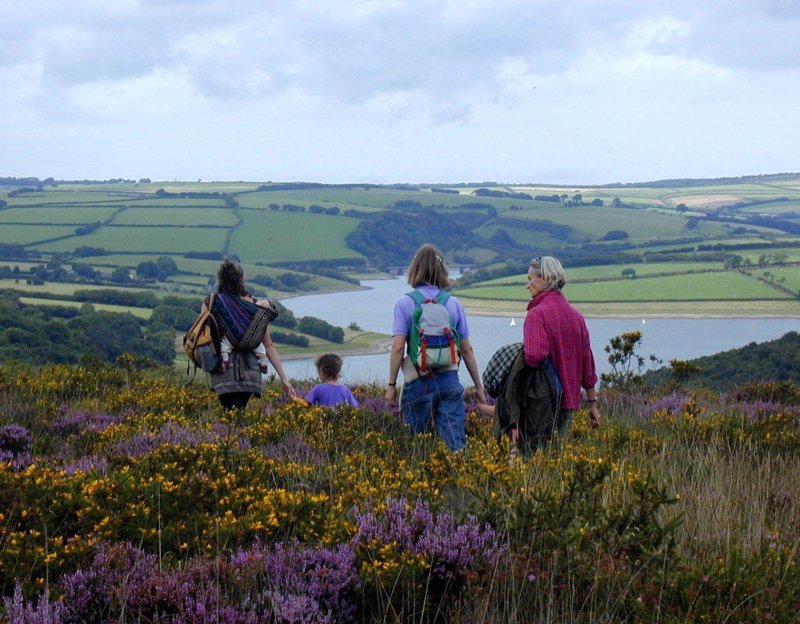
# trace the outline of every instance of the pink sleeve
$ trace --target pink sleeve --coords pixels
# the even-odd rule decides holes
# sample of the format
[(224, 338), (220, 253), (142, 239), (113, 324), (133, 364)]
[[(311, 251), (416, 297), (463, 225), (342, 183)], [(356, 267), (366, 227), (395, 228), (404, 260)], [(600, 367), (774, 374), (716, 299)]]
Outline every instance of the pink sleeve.
[(582, 341), (583, 345), (582, 362), (582, 382), (581, 384), (583, 388), (593, 388), (597, 382), (598, 378), (596, 372), (595, 363), (591, 347), (588, 329), (584, 323), (582, 330)]
[(523, 334), (525, 361), (528, 365), (535, 367), (539, 365), (549, 353), (549, 341), (542, 322), (541, 316), (532, 310), (527, 315), (524, 323)]

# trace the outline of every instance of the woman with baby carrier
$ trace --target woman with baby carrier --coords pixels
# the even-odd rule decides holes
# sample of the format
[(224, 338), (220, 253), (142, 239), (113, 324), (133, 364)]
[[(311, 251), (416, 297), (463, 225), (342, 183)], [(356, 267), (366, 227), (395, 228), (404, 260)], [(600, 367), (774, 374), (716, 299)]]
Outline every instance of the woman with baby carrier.
[(268, 323), (278, 315), (274, 304), (266, 300), (257, 300), (245, 290), (242, 266), (226, 258), (218, 269), (216, 291), (203, 301), (203, 311), (210, 306), (220, 328), (221, 338), (221, 363), (217, 370), (210, 374), (212, 386), (224, 408), (244, 409), (252, 395), (260, 396), (262, 387), (262, 373), (267, 372), (267, 362), (271, 363), (282, 382), (287, 396), (294, 397), (294, 391), (282, 367), (280, 358), (269, 334)]
[(474, 352), (470, 344), (467, 320), (462, 304), (446, 290), (450, 285), (447, 268), (442, 254), (434, 245), (426, 244), (417, 251), (408, 269), (408, 283), (415, 289), (395, 301), (388, 384), (386, 399), (395, 403), (398, 374), (402, 367), (404, 380), (401, 402), (402, 419), (414, 433), (424, 433), (432, 416), (439, 435), (452, 451), (466, 446), (463, 389), (458, 377), (459, 360), (463, 360), (476, 388), (479, 401), (486, 401)]

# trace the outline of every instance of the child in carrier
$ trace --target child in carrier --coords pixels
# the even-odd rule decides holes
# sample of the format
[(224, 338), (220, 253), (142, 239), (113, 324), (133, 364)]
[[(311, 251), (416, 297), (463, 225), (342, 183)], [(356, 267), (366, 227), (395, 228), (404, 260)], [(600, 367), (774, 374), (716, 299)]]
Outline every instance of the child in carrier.
[(244, 278), (241, 266), (227, 259), (221, 264), (218, 274), (218, 291), (214, 296), (212, 302), (212, 311), (217, 319), (221, 329), (220, 352), (221, 357), (220, 372), (224, 373), (231, 367), (232, 361), (231, 355), (234, 350), (245, 351), (252, 351), (258, 359), (260, 369), (262, 373), (267, 372), (269, 361), (266, 350), (267, 342), (266, 332), (268, 323), (277, 317), (277, 310), (269, 300), (263, 299), (256, 300), (244, 289)]
[[(234, 349), (233, 345), (227, 337), (224, 331), (220, 341), (220, 354), (221, 358), (220, 367), (220, 372), (225, 372), (231, 367), (231, 354)], [(260, 372), (265, 373), (269, 372), (269, 361), (267, 357), (265, 344), (264, 346), (263, 339), (252, 351), (258, 359), (259, 367)], [(270, 301), (261, 299), (263, 300), (255, 300), (255, 304), (263, 308), (270, 308)]]
[(354, 406), (360, 405), (348, 387), (338, 382), (343, 360), (337, 354), (329, 353), (318, 357), (315, 363), (321, 383), (317, 385), (306, 395), (305, 399), (309, 404), (325, 406), (333, 406), (344, 403)]

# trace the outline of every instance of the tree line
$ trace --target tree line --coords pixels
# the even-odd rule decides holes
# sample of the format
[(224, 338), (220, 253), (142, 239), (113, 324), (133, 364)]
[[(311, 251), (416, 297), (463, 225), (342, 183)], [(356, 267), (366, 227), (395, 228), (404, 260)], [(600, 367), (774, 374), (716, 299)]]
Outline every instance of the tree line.
[(130, 314), (124, 314), (96, 311), (90, 302), (79, 309), (57, 305), (51, 306), (31, 306), (20, 303), (18, 294), (10, 291), (0, 291), (0, 359), (39, 364), (47, 362), (68, 363), (78, 363), (86, 356), (111, 362), (125, 352), (163, 364), (170, 364), (175, 356), (174, 331), (156, 321), (143, 321)]

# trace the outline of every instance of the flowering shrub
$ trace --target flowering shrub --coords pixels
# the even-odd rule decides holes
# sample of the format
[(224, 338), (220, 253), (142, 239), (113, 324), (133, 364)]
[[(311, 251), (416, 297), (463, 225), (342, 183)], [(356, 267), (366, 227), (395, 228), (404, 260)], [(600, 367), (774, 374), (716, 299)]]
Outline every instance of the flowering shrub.
[(10, 424), (0, 427), (0, 462), (8, 462), (13, 470), (20, 470), (28, 466), (32, 462), (31, 451), (32, 435), (25, 427), (13, 424)]
[(481, 527), (473, 516), (459, 526), (449, 512), (432, 513), (427, 503), (419, 501), (412, 506), (405, 499), (388, 499), (384, 514), (378, 515), (371, 512), (355, 513), (356, 531), (352, 544), (361, 562), (361, 569), (375, 604), (385, 610), (385, 603), (392, 603), (394, 611), (402, 613), (404, 603), (413, 603), (406, 594), (416, 592), (424, 586), (427, 608), (436, 611), (448, 608), (442, 603), (445, 598), (457, 598), (466, 586), (468, 581), (491, 571), (498, 562), (502, 550), (498, 545), (494, 532), (490, 527)]
[(46, 622), (159, 622), (520, 621), (791, 621), (800, 610), (796, 588), (800, 585), (800, 501), (798, 496), (800, 432), (797, 404), (785, 401), (792, 391), (756, 386), (721, 395), (701, 390), (609, 389), (602, 395), (601, 410), (613, 410), (600, 429), (592, 430), (579, 410), (567, 440), (524, 461), (510, 456), (510, 443), (493, 439), (491, 424), (467, 397), (467, 449), (454, 454), (434, 435), (411, 436), (377, 387), (355, 388), (362, 407), (321, 408), (286, 401), (274, 383), (243, 412), (225, 412), (206, 388), (188, 389), (166, 371), (119, 367), (53, 366), (40, 369), (0, 368), (0, 620), (23, 624)]

